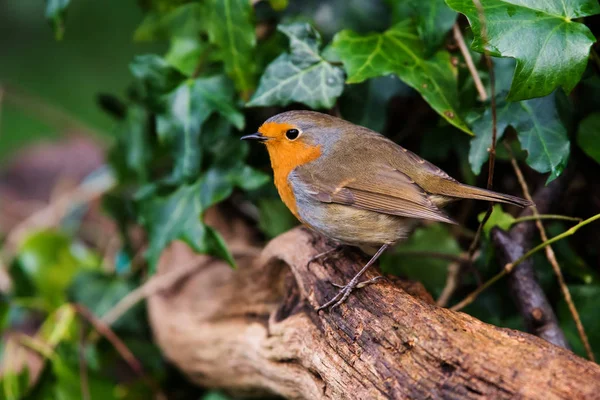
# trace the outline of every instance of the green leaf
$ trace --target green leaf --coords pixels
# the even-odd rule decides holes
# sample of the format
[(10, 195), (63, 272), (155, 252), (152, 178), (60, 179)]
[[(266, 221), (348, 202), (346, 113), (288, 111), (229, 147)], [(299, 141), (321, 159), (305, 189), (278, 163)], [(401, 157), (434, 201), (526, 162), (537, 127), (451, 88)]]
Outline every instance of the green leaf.
[(595, 42), (594, 36), (584, 24), (575, 21), (575, 19), (600, 13), (600, 6), (596, 0), (565, 1), (561, 0), (487, 0), (481, 2), (483, 8), (487, 34), (486, 38), (482, 37), (482, 22), (475, 4), (472, 0), (445, 0), (450, 7), (466, 15), (471, 25), (475, 38), (472, 44), (474, 50), (482, 52), (486, 49), (494, 56), (517, 58), (517, 66), (508, 99), (512, 101), (520, 100), (548, 95), (560, 86), (568, 93), (573, 89), (580, 79), (585, 69), (591, 45)]
[(286, 106), (293, 102), (302, 103), (314, 109), (330, 108), (334, 106), (337, 99), (342, 93), (344, 85), (344, 74), (342, 69), (332, 65), (322, 58), (319, 52), (321, 41), (320, 35), (311, 25), (303, 23), (294, 23), (287, 25), (279, 25), (278, 30), (282, 32), (289, 38), (291, 52), (282, 54), (269, 65), (261, 78), (259, 86), (247, 106)]
[[(108, 275), (100, 271), (81, 271), (75, 278), (69, 289), (70, 298), (73, 302), (81, 304), (88, 308), (94, 315), (101, 317), (112, 308), (129, 293), (137, 287), (135, 283), (123, 277), (114, 276)], [(129, 332), (138, 333), (143, 332), (145, 326), (140, 321), (143, 314), (143, 307), (139, 305), (131, 309), (112, 325), (112, 329), (121, 330), (125, 329)]]
[(227, 170), (214, 168), (209, 170), (193, 184), (180, 185), (174, 192), (166, 196), (158, 196), (148, 195), (141, 200), (140, 211), (142, 222), (149, 234), (149, 247), (147, 255), (152, 268), (154, 268), (163, 249), (172, 241), (178, 239), (184, 241), (196, 251), (217, 256), (223, 258), (233, 266), (233, 259), (220, 235), (213, 229), (203, 223), (201, 219), (206, 209), (228, 198), (236, 186), (248, 190), (254, 189), (265, 183), (268, 179), (265, 175), (241, 164), (237, 164)]
[(218, 56), (224, 61), (226, 74), (233, 79), (236, 89), (244, 94), (248, 94), (255, 87), (255, 74), (254, 49), (256, 45), (255, 29), (253, 19), (253, 10), (251, 2), (247, 0), (208, 0), (207, 5), (210, 11), (207, 25), (210, 41), (219, 49)]
[(596, 112), (586, 117), (580, 124), (577, 136), (577, 142), (579, 146), (586, 154), (600, 164), (600, 112)]
[(109, 157), (111, 164), (117, 175), (121, 183), (128, 181), (132, 177), (136, 178), (139, 182), (144, 183), (148, 181), (148, 166), (152, 157), (152, 152), (149, 141), (149, 126), (148, 128), (149, 117), (148, 112), (142, 107), (133, 105), (128, 108), (125, 119), (117, 125), (116, 134), (116, 145), (110, 150)]
[(186, 77), (176, 69), (171, 66), (168, 62), (158, 55), (150, 54), (135, 57), (129, 68), (134, 77), (139, 81), (145, 91), (144, 98), (149, 99), (152, 103), (156, 103), (156, 98), (172, 90), (183, 81)]
[(467, 133), (472, 133), (458, 113), (459, 106), (456, 71), (450, 60), (450, 54), (445, 51), (438, 52), (430, 59), (425, 59), (425, 46), (418, 36), (414, 24), (410, 21), (405, 21), (395, 25), (384, 33), (373, 33), (363, 36), (348, 30), (338, 33), (334, 39), (333, 44), (346, 69), (348, 75), (347, 83), (359, 83), (370, 78), (395, 74), (404, 82), (419, 92), (428, 103), (444, 118), (453, 125)]
[[(556, 103), (557, 97), (555, 93), (546, 97), (528, 100), (515, 103), (507, 103), (499, 105), (497, 112), (498, 116), (498, 138), (500, 138), (507, 127), (512, 126), (517, 132), (521, 147), (528, 152), (527, 164), (538, 172), (543, 173), (551, 172), (548, 182), (559, 176), (566, 165), (570, 152), (570, 145), (566, 128), (560, 118)], [(482, 118), (476, 121), (473, 126), (476, 136), (472, 141), (469, 155), (469, 159), (473, 172), (479, 174), (482, 165), (488, 158), (487, 148), (491, 146), (492, 137), (491, 122), (491, 110), (486, 110)]]
[(32, 284), (37, 292), (37, 296), (41, 298), (46, 308), (52, 310), (66, 302), (65, 291), (71, 283), (76, 273), (82, 268), (92, 268), (98, 265), (98, 259), (86, 249), (80, 245), (74, 244), (68, 236), (60, 233), (49, 231), (40, 231), (28, 237), (21, 246), (17, 258), (20, 269)]
[(185, 37), (172, 37), (169, 49), (165, 56), (165, 60), (186, 76), (192, 76), (198, 65), (199, 61), (207, 50), (208, 46), (197, 38), (184, 36)]
[[(492, 228), (497, 227), (505, 231), (508, 231), (516, 219), (510, 214), (504, 212), (501, 205), (497, 204), (493, 206), (493, 210), (490, 216), (483, 229), (486, 237), (489, 237)], [(486, 212), (482, 212), (477, 217), (479, 222), (482, 222)]]
[(194, 178), (198, 175), (202, 161), (203, 154), (200, 140), (203, 130), (203, 125), (212, 114), (217, 112), (227, 118), (230, 123), (240, 129), (244, 127), (244, 116), (236, 109), (233, 99), (233, 89), (225, 76), (215, 76), (207, 78), (201, 78), (186, 81), (167, 96), (165, 112), (157, 116), (157, 131), (160, 139), (172, 144), (175, 163), (172, 180), (177, 181)]
[[(447, 273), (447, 268), (451, 261), (441, 259), (437, 257), (426, 257), (426, 253), (439, 253), (457, 257), (462, 253), (459, 244), (447, 228), (440, 224), (436, 224), (418, 228), (407, 240), (396, 247), (396, 251), (382, 255), (381, 260), (382, 271), (422, 282), (427, 289), (437, 298), (445, 285)], [(423, 255), (410, 255), (410, 252), (424, 253)]]
[(393, 21), (399, 22), (411, 17), (415, 22), (417, 27), (417, 31), (426, 48), (426, 55), (430, 57), (443, 43), (446, 35), (456, 21), (457, 13), (446, 5), (445, 0), (386, 0), (391, 5), (393, 12)]
[(70, 0), (46, 0), (45, 17), (51, 22), (55, 35), (56, 40), (62, 40), (65, 31), (64, 20), (66, 13), (68, 7), (70, 3)]
[(344, 92), (339, 102), (341, 114), (346, 119), (356, 124), (367, 127), (378, 132), (382, 132), (385, 127), (389, 110), (388, 103), (392, 97), (397, 96), (407, 95), (412, 89), (405, 85), (395, 76), (383, 76), (385, 77), (373, 78), (361, 84), (349, 86)]
[(201, 3), (193, 2), (188, 4), (184, 4), (176, 7), (168, 6), (166, 10), (152, 10), (146, 13), (142, 22), (137, 28), (134, 34), (134, 41), (147, 41), (164, 40), (179, 37), (198, 37), (204, 28), (205, 20), (203, 6)]

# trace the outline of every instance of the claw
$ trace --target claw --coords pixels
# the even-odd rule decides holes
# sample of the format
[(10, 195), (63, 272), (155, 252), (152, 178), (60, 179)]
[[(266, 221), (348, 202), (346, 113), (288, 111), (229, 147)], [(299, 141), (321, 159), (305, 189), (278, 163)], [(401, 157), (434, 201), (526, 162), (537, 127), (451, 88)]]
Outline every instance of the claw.
[(390, 245), (384, 243), (381, 247), (363, 268), (354, 276), (350, 282), (344, 286), (333, 283), (331, 284), (341, 289), (334, 297), (324, 304), (315, 310), (319, 311), (329, 307), (334, 308), (342, 304), (350, 295), (353, 289), (363, 287), (376, 282), (384, 277), (380, 276), (361, 282), (357, 282), (360, 277), (377, 259)]
[(375, 283), (379, 280), (385, 278), (382, 276), (378, 276), (371, 279), (362, 282), (356, 283), (354, 279), (350, 281), (347, 285), (341, 285), (331, 282), (332, 285), (336, 287), (341, 289), (333, 298), (323, 305), (317, 308), (316, 311), (319, 311), (326, 308), (331, 307), (331, 309), (335, 308), (342, 304), (350, 295), (354, 289), (359, 289), (371, 284)]

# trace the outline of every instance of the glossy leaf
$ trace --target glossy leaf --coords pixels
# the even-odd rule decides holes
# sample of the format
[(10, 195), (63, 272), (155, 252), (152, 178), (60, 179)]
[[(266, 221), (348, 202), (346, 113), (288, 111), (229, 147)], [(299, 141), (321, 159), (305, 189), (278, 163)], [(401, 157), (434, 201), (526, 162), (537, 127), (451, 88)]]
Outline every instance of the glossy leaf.
[(230, 123), (240, 129), (244, 127), (244, 117), (236, 108), (233, 99), (233, 89), (226, 78), (221, 75), (208, 78), (201, 78), (186, 81), (167, 96), (165, 112), (157, 116), (157, 131), (160, 139), (172, 145), (175, 165), (171, 180), (177, 181), (196, 177), (200, 169), (203, 153), (200, 143), (204, 123), (214, 113), (219, 113), (228, 119)]
[[(113, 307), (128, 294), (136, 288), (136, 284), (124, 277), (113, 276), (100, 271), (81, 271), (75, 278), (69, 290), (70, 296), (73, 302), (84, 305), (96, 316), (101, 317)], [(140, 323), (140, 313), (143, 313), (143, 309), (138, 306), (128, 310), (119, 320), (112, 324), (112, 329), (126, 330), (132, 333), (139, 333), (144, 331), (145, 325)]]
[(426, 52), (428, 56), (434, 54), (441, 46), (447, 34), (450, 30), (455, 22), (457, 17), (457, 13), (449, 7), (444, 0), (387, 0), (392, 8), (394, 22), (399, 22), (410, 18), (414, 20), (417, 27), (417, 31), (426, 48)]
[[(570, 143), (567, 135), (567, 131), (558, 113), (555, 94), (541, 98), (528, 100), (515, 103), (506, 103), (498, 107), (498, 135), (501, 136), (507, 126), (512, 126), (517, 132), (521, 147), (528, 152), (527, 164), (538, 172), (543, 173), (551, 172), (548, 182), (559, 176), (566, 165), (570, 152)], [(486, 110), (482, 118), (472, 126), (477, 135), (472, 141), (469, 156), (469, 160), (472, 169), (477, 175), (481, 170), (481, 166), (488, 158), (487, 148), (491, 145), (492, 136), (491, 123), (491, 111)]]
[(153, 54), (136, 56), (134, 60), (129, 66), (131, 73), (142, 85), (147, 91), (149, 96), (157, 96), (168, 92), (174, 89), (185, 77), (160, 56)]
[(63, 38), (65, 29), (64, 20), (70, 0), (46, 0), (45, 17), (51, 22), (55, 35), (56, 40), (60, 40)]
[(405, 21), (397, 24), (382, 34), (374, 33), (362, 36), (351, 31), (343, 31), (336, 35), (333, 44), (347, 71), (347, 83), (359, 83), (367, 79), (392, 74), (396, 74), (404, 82), (419, 92), (432, 108), (453, 125), (467, 133), (471, 134), (470, 130), (458, 113), (459, 103), (457, 86), (456, 71), (450, 60), (450, 54), (444, 50), (439, 52), (429, 59), (425, 59), (425, 46), (419, 38), (414, 24), (410, 21)]
[(140, 213), (143, 224), (146, 228), (149, 235), (149, 248), (147, 254), (151, 267), (154, 268), (163, 249), (171, 242), (176, 239), (184, 241), (196, 251), (221, 257), (233, 266), (234, 261), (221, 236), (213, 229), (203, 223), (201, 219), (205, 211), (210, 207), (224, 200), (231, 195), (234, 187), (238, 187), (249, 190), (257, 188), (268, 180), (267, 176), (241, 164), (237, 164), (227, 169), (210, 169), (194, 183), (179, 186), (175, 191), (166, 196), (151, 195), (141, 201), (140, 206)]
[(370, 79), (358, 85), (352, 85), (347, 88), (340, 99), (339, 104), (342, 117), (356, 124), (367, 127), (378, 132), (382, 132), (388, 119), (389, 103), (392, 97), (397, 96), (408, 95), (411, 90), (408, 86), (402, 83), (395, 75)]
[[(483, 229), (486, 236), (488, 238), (493, 227), (497, 227), (507, 232), (511, 227), (515, 220), (513, 216), (503, 211), (502, 206), (498, 204), (493, 206), (493, 210)], [(483, 212), (478, 215), (478, 221), (482, 222), (486, 212)]]
[(589, 157), (593, 158), (596, 162), (600, 163), (600, 113), (596, 112), (585, 118), (580, 124), (577, 136), (577, 142), (579, 146)]
[(62, 305), (66, 300), (65, 293), (77, 272), (82, 268), (92, 268), (96, 266), (98, 261), (94, 255), (80, 245), (74, 244), (69, 237), (61, 233), (50, 231), (42, 231), (33, 234), (26, 239), (19, 250), (18, 257), (18, 266), (35, 289), (37, 294), (43, 301), (45, 308), (52, 310)]
[(590, 30), (576, 19), (600, 13), (600, 6), (596, 0), (565, 1), (561, 0), (486, 0), (481, 2), (486, 26), (487, 37), (482, 37), (482, 21), (476, 6), (472, 0), (446, 0), (447, 4), (454, 9), (466, 15), (471, 25), (475, 38), (472, 44), (473, 49), (480, 52), (487, 48), (491, 55), (517, 58), (517, 66), (508, 99), (512, 101), (520, 100), (548, 95), (560, 86), (568, 93), (573, 89), (580, 79), (586, 66), (590, 48), (595, 39)]
[(255, 29), (253, 19), (253, 11), (251, 2), (247, 0), (208, 0), (207, 5), (210, 17), (206, 20), (210, 41), (219, 49), (218, 56), (224, 61), (226, 74), (234, 81), (236, 89), (244, 94), (253, 89), (255, 84), (255, 64), (253, 59), (256, 42)]
[(314, 109), (331, 108), (343, 91), (344, 83), (344, 74), (342, 69), (324, 60), (319, 52), (321, 38), (318, 32), (308, 24), (300, 23), (285, 25), (279, 25), (278, 30), (282, 32), (289, 38), (291, 52), (282, 54), (269, 65), (261, 78), (258, 89), (246, 105), (250, 107), (259, 106), (286, 106), (293, 102), (303, 103)]

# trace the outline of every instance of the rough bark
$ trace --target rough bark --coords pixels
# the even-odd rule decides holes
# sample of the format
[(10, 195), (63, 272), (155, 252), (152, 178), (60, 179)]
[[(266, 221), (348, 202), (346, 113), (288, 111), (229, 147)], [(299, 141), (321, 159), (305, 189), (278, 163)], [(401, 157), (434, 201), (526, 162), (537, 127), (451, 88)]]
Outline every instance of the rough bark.
[[(246, 255), (238, 258), (239, 269), (234, 272), (221, 261), (193, 254), (184, 244), (176, 243), (165, 252), (159, 263), (159, 274), (167, 274), (195, 260), (199, 263), (196, 272), (166, 291), (154, 295), (148, 300), (149, 314), (157, 342), (167, 357), (199, 385), (220, 388), (242, 396), (280, 395), (289, 398), (322, 399), (447, 398), (522, 398), (567, 399), (600, 397), (600, 367), (546, 341), (529, 334), (486, 324), (466, 314), (437, 307), (421, 286), (391, 278), (357, 291), (340, 308), (330, 312), (315, 312), (314, 308), (334, 295), (335, 291), (330, 282), (348, 281), (366, 260), (357, 253), (349, 252), (343, 257), (306, 266), (310, 257), (327, 248), (327, 244), (302, 228), (297, 228), (271, 241), (258, 257)], [(245, 238), (256, 237), (243, 223), (230, 218), (229, 222), (217, 221), (220, 229), (236, 249), (250, 245)], [(366, 280), (377, 275), (375, 268), (366, 273)]]

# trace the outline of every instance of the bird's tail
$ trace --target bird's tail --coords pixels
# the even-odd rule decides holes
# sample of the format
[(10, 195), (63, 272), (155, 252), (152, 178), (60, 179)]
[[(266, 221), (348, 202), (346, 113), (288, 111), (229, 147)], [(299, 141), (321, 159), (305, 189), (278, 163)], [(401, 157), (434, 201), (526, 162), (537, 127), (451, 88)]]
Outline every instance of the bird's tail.
[(521, 207), (528, 207), (534, 205), (531, 201), (515, 196), (500, 193), (489, 190), (463, 184), (455, 185), (442, 185), (435, 191), (439, 194), (450, 197), (473, 199), (490, 201), (495, 202), (500, 202), (515, 205)]

